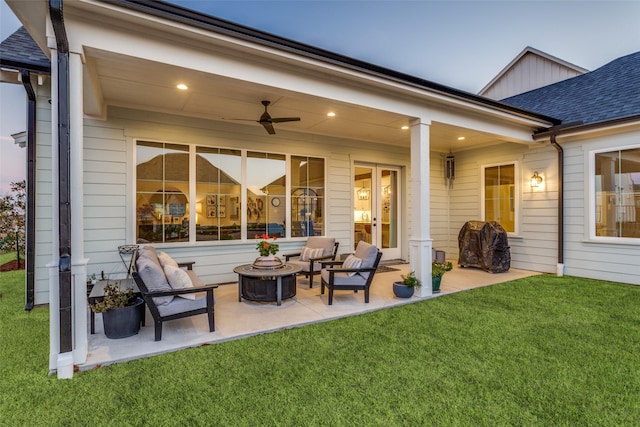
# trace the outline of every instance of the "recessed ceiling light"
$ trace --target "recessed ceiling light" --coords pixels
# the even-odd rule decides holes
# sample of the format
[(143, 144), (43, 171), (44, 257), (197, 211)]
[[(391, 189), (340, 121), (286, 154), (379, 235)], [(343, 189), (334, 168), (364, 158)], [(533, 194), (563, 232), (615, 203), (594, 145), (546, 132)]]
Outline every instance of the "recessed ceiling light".
[(403, 130), (405, 130), (409, 129), (409, 126), (408, 125), (404, 125), (400, 128)]
[(463, 136), (461, 136), (457, 138), (459, 141), (465, 140), (465, 137)]
[(185, 84), (181, 83), (176, 86), (176, 87), (181, 90), (187, 90), (188, 88), (189, 87)]
[(331, 112), (327, 113), (327, 116), (330, 117), (335, 117), (336, 115), (336, 113), (334, 112)]

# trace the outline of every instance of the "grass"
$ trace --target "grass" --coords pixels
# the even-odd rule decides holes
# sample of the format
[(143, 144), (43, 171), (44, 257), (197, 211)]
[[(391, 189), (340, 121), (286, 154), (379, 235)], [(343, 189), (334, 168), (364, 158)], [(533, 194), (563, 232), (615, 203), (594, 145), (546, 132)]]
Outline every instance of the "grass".
[(372, 426), (417, 425), (490, 426), (501, 425), (593, 425), (604, 426), (639, 425), (640, 412), (640, 287), (566, 277), (538, 276), (348, 318), (79, 372), (69, 381), (47, 376), (48, 338), (48, 309), (39, 308), (29, 313), (22, 311), (24, 272), (0, 273), (0, 357), (0, 425), (230, 425), (237, 426), (362, 425)]

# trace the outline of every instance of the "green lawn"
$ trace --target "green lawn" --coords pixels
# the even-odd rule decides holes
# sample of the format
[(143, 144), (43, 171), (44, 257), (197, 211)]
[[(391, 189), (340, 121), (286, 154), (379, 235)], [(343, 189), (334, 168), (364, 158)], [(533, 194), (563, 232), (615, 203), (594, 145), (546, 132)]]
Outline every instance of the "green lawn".
[(28, 313), (24, 312), (23, 272), (0, 273), (0, 396), (0, 425), (16, 426), (53, 425), (204, 425), (259, 426), (348, 425), (361, 426), (426, 425), (485, 426), (508, 425), (625, 426), (640, 425), (640, 287), (566, 277), (538, 276), (348, 318), (129, 362), (77, 373), (71, 381), (47, 377), (48, 339), (48, 309), (40, 308)]

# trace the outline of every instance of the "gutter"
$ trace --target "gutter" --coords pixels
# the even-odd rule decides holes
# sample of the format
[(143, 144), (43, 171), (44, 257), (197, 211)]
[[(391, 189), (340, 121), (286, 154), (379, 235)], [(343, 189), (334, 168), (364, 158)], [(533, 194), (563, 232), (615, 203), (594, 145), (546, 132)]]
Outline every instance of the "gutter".
[(35, 222), (36, 214), (35, 210), (36, 180), (36, 171), (35, 167), (36, 155), (36, 145), (35, 141), (36, 129), (36, 95), (31, 80), (30, 71), (23, 69), (20, 71), (22, 83), (28, 96), (27, 109), (27, 172), (26, 189), (27, 193), (26, 226), (25, 258), (26, 266), (26, 299), (25, 310), (30, 311), (33, 309), (35, 301), (35, 234)]
[(558, 232), (557, 230), (558, 238), (558, 247), (557, 276), (561, 277), (564, 273), (564, 192), (563, 188), (564, 178), (564, 153), (563, 149), (556, 140), (556, 133), (551, 133), (550, 140), (551, 144), (555, 147), (558, 153), (558, 218)]
[(57, 96), (58, 108), (58, 145), (59, 161), (58, 167), (59, 181), (58, 185), (59, 199), (58, 211), (59, 215), (59, 322), (60, 353), (69, 353), (73, 351), (72, 328), (72, 285), (71, 262), (71, 222), (70, 131), (70, 96), (69, 73), (69, 48), (63, 16), (63, 0), (49, 0), (49, 10), (55, 36), (57, 48), (57, 78), (58, 92)]

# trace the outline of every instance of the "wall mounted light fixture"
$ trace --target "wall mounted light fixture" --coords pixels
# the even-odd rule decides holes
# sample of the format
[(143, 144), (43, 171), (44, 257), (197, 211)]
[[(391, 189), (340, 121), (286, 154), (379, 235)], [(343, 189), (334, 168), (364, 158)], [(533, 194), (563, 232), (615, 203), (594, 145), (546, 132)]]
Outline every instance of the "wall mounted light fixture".
[(531, 187), (539, 187), (543, 180), (544, 179), (540, 176), (539, 175), (537, 171), (534, 171), (534, 173), (532, 177), (531, 178), (531, 184), (530, 182)]

